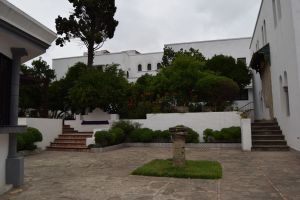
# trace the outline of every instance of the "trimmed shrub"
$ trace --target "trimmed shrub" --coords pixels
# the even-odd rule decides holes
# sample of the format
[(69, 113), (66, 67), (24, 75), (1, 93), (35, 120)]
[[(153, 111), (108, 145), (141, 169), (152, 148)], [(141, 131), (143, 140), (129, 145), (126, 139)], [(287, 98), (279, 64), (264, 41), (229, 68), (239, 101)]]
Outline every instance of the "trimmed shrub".
[(163, 130), (160, 136), (161, 139), (168, 142), (171, 142), (171, 132), (170, 134), (169, 130), (165, 130), (164, 132)]
[(115, 143), (115, 139), (116, 139), (114, 134), (110, 132), (106, 131), (100, 131), (96, 132), (95, 136), (95, 140), (96, 144), (102, 147), (104, 147), (112, 145)]
[(140, 124), (138, 123), (133, 123), (129, 121), (125, 121), (121, 120), (123, 121), (114, 122), (111, 129), (119, 128), (123, 130), (123, 132), (126, 136), (130, 134), (130, 133), (136, 129), (140, 128)]
[(186, 138), (186, 143), (199, 143), (199, 134), (195, 131), (192, 129), (187, 127), (188, 129), (188, 134)]
[(125, 136), (124, 131), (120, 128), (113, 128), (108, 132), (114, 136), (114, 140), (113, 144), (119, 144), (125, 141)]
[(239, 127), (231, 127), (229, 128), (224, 128), (220, 131), (214, 131), (211, 129), (207, 129), (203, 132), (204, 136), (204, 141), (209, 143), (218, 142), (240, 142), (241, 140), (241, 128)]
[(18, 134), (17, 135), (17, 147), (18, 151), (27, 150), (34, 150), (38, 147), (33, 143), (40, 142), (43, 140), (43, 137), (40, 131), (39, 130), (34, 128), (28, 127), (26, 131), (26, 132)]
[(143, 129), (139, 128), (141, 129), (137, 129), (132, 132), (129, 136), (130, 141), (132, 142), (136, 142), (149, 143), (154, 141), (155, 138), (156, 140), (157, 134), (159, 132), (154, 132), (153, 130), (146, 128), (141, 128)]

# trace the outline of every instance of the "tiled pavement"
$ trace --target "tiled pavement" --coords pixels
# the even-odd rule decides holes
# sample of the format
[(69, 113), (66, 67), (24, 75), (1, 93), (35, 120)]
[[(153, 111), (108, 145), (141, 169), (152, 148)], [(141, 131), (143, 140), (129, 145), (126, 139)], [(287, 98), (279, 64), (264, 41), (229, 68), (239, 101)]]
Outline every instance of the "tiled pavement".
[(170, 149), (157, 148), (126, 148), (118, 150), (99, 154), (91, 153), (51, 152), (44, 152), (38, 155), (26, 157), (25, 162), (26, 169), (25, 172), (25, 184), (22, 188), (13, 190), (0, 198), (4, 200), (10, 199), (15, 200), (96, 200), (148, 200), (152, 199), (159, 200), (200, 200), (204, 199), (227, 200), (256, 200), (283, 199), (300, 200), (300, 153), (292, 151), (290, 152), (250, 152), (246, 153), (238, 150), (214, 150), (202, 151), (195, 149), (187, 149), (187, 158), (195, 160), (216, 160), (222, 163), (223, 169), (223, 178), (220, 180), (198, 180), (162, 178), (133, 176), (129, 175), (135, 168), (153, 159), (160, 158), (171, 158), (171, 153)]

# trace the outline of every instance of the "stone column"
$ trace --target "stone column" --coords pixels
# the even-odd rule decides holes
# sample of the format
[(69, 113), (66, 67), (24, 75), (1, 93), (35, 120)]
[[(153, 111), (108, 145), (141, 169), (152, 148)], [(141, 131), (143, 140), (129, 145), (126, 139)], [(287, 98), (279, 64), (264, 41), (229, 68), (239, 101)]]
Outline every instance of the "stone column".
[[(24, 181), (24, 162), (23, 157), (18, 156), (17, 151), (17, 144), (16, 133), (9, 133), (9, 149), (8, 156), (6, 162), (6, 183), (15, 186), (13, 187), (18, 187), (22, 185)], [(11, 78), (12, 76), (11, 83), (11, 91), (10, 114), (10, 126), (18, 126), (18, 118), (19, 92), (20, 72), (21, 58), (28, 54), (24, 48), (12, 48), (11, 50), (13, 57), (12, 71)]]
[(172, 133), (173, 143), (173, 162), (174, 166), (181, 167), (185, 166), (186, 162), (185, 155), (185, 143), (187, 134), (187, 130), (185, 127), (181, 126), (176, 126), (178, 127), (171, 128), (168, 130)]

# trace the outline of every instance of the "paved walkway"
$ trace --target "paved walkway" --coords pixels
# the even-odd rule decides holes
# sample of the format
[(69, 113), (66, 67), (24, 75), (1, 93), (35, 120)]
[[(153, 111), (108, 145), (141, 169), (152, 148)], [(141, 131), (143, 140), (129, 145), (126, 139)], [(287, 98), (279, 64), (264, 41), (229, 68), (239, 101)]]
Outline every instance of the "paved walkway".
[(127, 148), (100, 154), (85, 153), (51, 152), (44, 152), (38, 155), (27, 157), (25, 160), (26, 172), (25, 185), (20, 189), (14, 190), (4, 196), (0, 197), (0, 199), (25, 200), (133, 200), (149, 200), (153, 199), (158, 200), (200, 200), (204, 199), (225, 200), (250, 200), (289, 199), (300, 200), (300, 153), (294, 152), (258, 152), (246, 153), (236, 150), (218, 150), (200, 151), (195, 149), (187, 150), (187, 159), (219, 160), (223, 166), (223, 179), (219, 180), (192, 180), (133, 176), (129, 175), (135, 168), (153, 159), (160, 158), (170, 158), (171, 154), (170, 149), (144, 148)]

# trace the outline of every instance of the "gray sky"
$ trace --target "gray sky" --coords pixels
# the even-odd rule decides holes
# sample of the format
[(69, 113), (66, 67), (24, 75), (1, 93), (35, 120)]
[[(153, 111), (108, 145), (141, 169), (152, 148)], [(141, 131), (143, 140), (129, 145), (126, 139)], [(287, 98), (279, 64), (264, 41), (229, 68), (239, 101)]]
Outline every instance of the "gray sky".
[[(112, 52), (135, 49), (141, 52), (153, 52), (162, 51), (164, 44), (205, 40), (252, 36), (261, 0), (161, 0), (116, 0), (117, 12), (115, 17), (119, 22), (113, 39), (106, 42), (102, 49), (106, 49)], [(67, 0), (8, 0), (12, 3), (54, 31), (55, 31), (55, 19), (58, 15), (67, 16), (72, 12), (72, 7)], [(82, 55), (86, 50), (85, 46), (77, 41), (73, 42), (62, 48), (53, 44), (43, 57), (51, 66), (52, 58), (57, 58)]]

